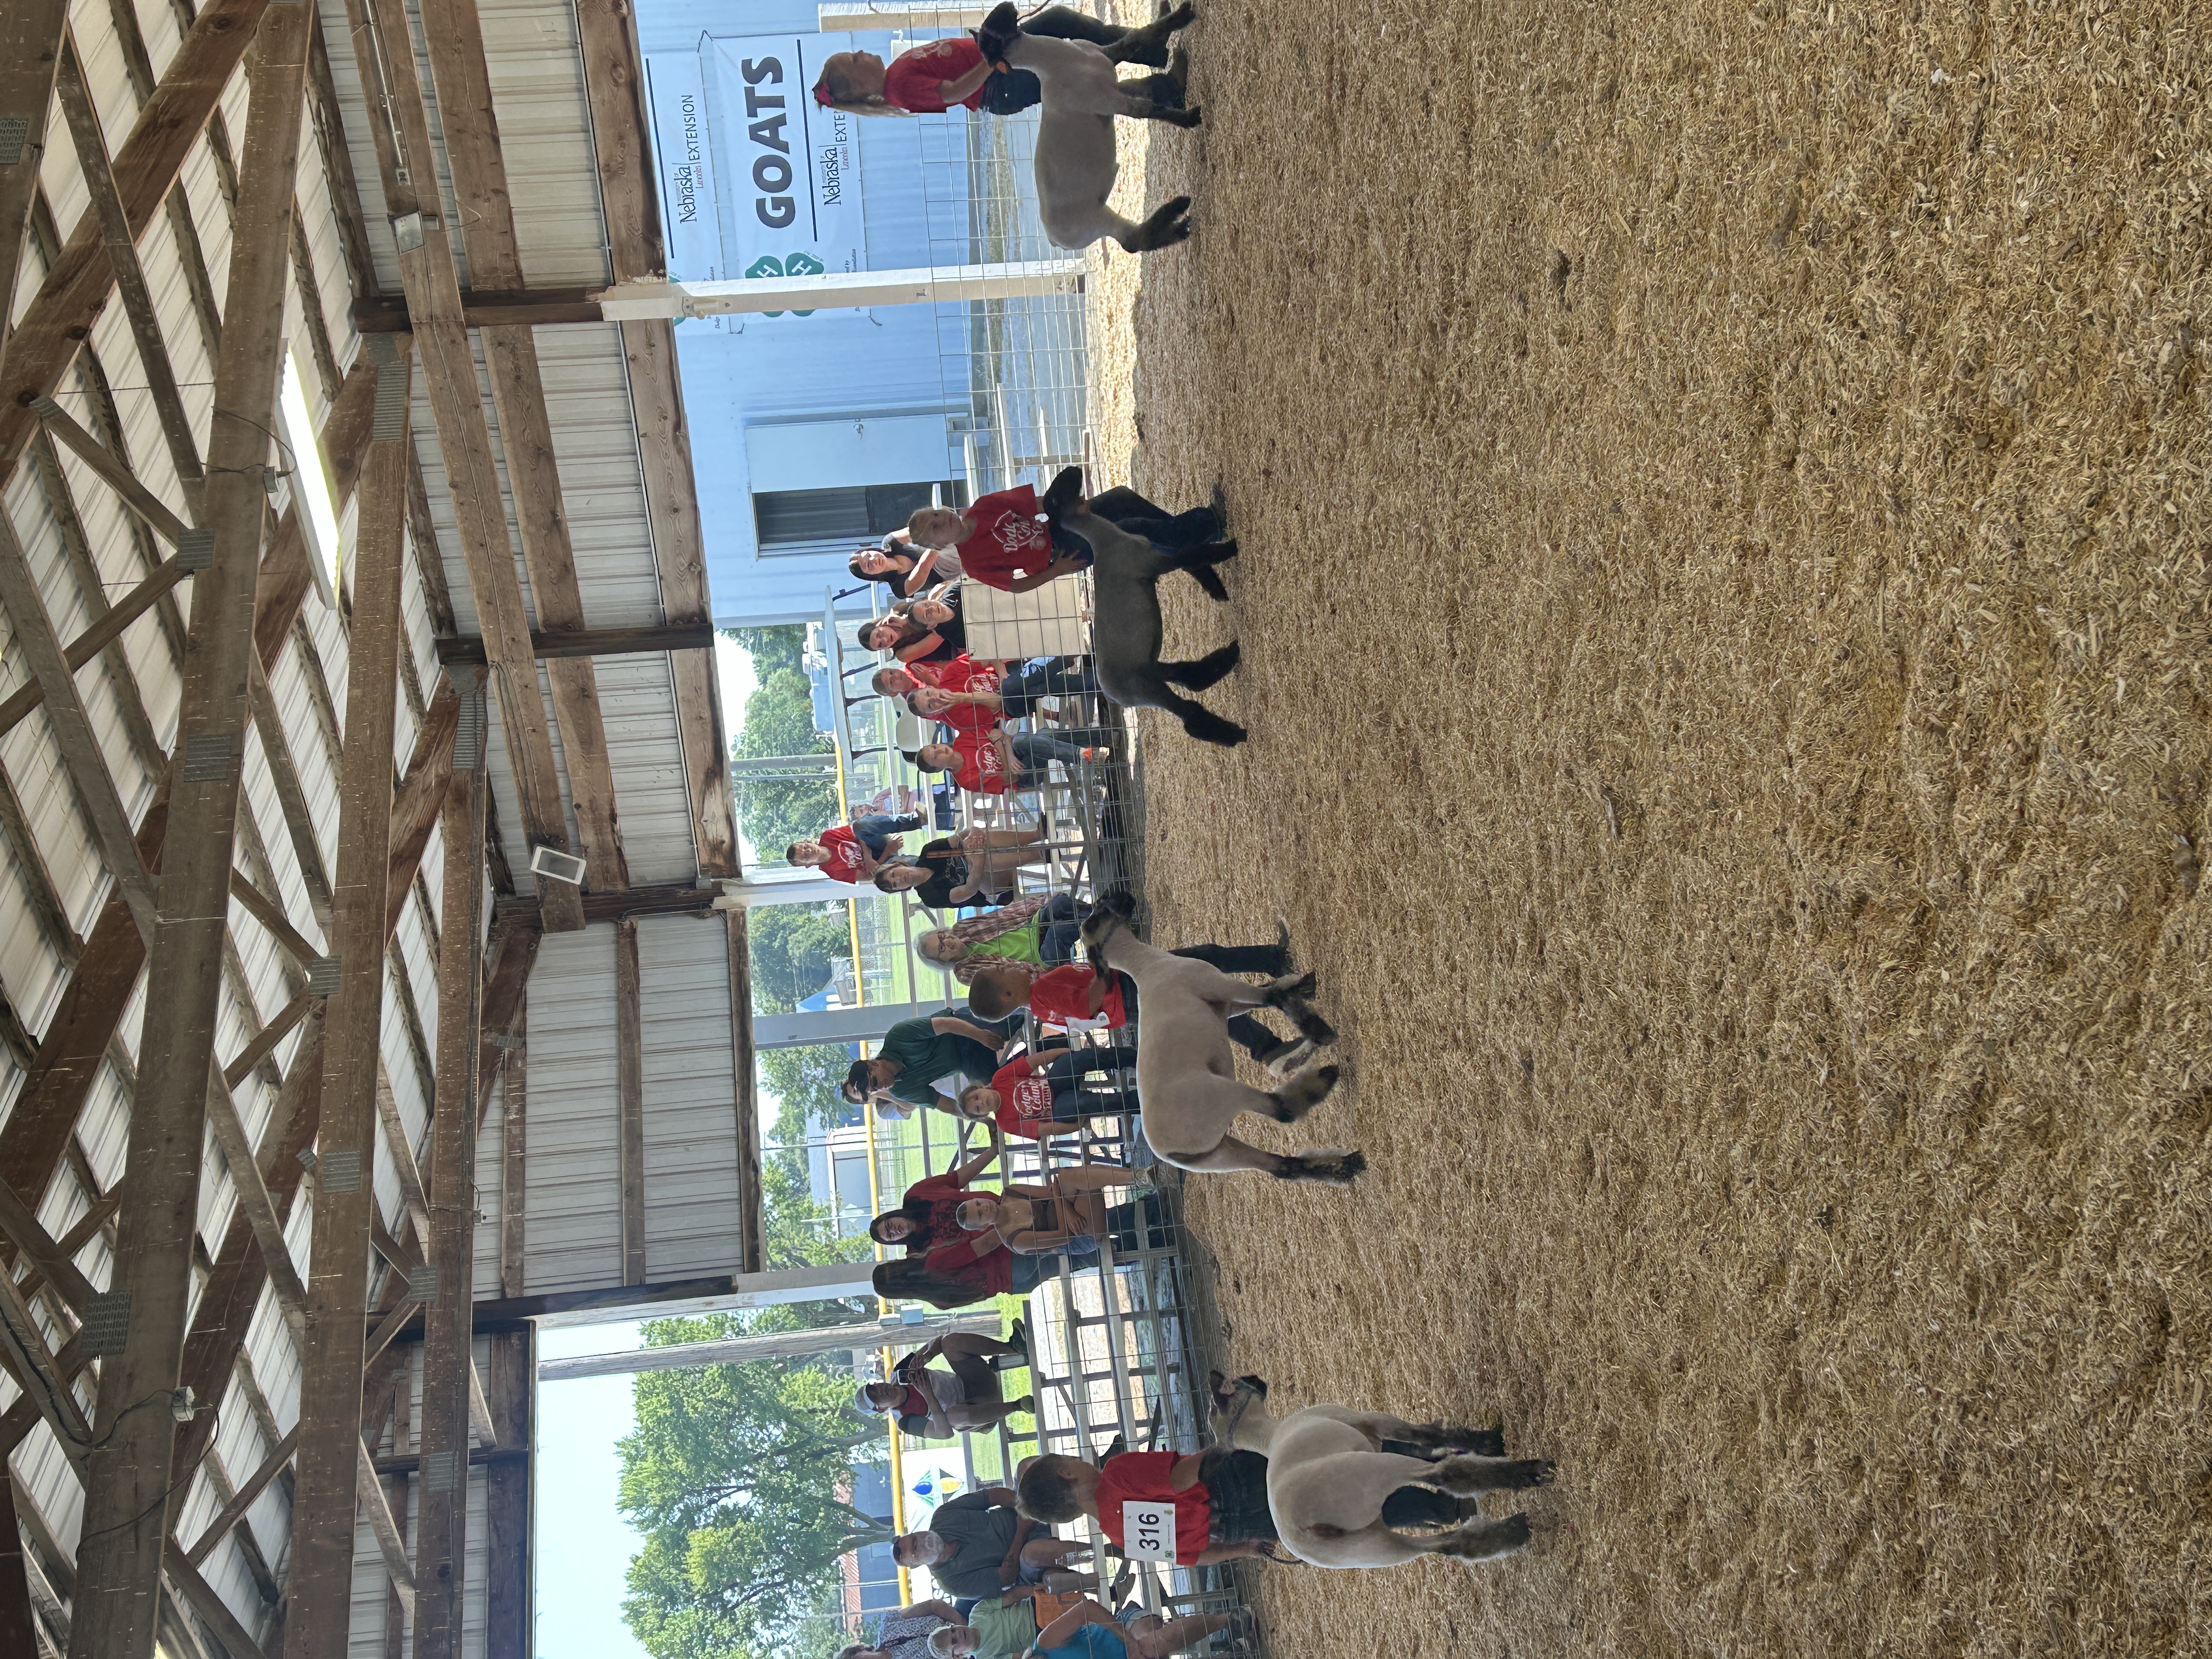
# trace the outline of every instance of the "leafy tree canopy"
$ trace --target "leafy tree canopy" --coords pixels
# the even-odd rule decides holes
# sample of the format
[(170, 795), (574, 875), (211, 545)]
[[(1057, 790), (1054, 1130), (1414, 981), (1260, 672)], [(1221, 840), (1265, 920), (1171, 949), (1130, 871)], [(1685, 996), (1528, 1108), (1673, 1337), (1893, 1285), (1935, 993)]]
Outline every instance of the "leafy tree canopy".
[(804, 999), (820, 990), (830, 976), (832, 958), (850, 959), (854, 955), (850, 928), (843, 904), (811, 905), (782, 904), (755, 908), (747, 917), (753, 1005), (756, 1013), (793, 1012)]
[[(732, 744), (732, 754), (738, 760), (830, 752), (831, 739), (816, 729), (811, 688), (804, 673), (795, 665), (765, 672), (744, 706), (742, 728)], [(835, 786), (827, 780), (739, 780), (736, 790), (736, 811), (745, 837), (763, 860), (776, 860), (793, 840), (813, 836), (838, 818)]]

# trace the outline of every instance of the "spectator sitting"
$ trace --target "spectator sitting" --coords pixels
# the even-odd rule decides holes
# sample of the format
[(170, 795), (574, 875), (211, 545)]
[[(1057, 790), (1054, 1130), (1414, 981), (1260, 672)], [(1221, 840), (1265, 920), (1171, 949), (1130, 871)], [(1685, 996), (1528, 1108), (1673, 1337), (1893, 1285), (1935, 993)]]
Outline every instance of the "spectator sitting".
[(972, 1121), (996, 1123), (1005, 1133), (1034, 1140), (1080, 1128), (1086, 1118), (1119, 1115), (1131, 1109), (1131, 1100), (1114, 1091), (1086, 1090), (1083, 1080), (1089, 1073), (1133, 1069), (1138, 1054), (1133, 1047), (1094, 1048), (1058, 1045), (1023, 1054), (994, 1072), (988, 1083), (972, 1084), (961, 1091), (958, 1111)]
[(898, 597), (913, 597), (932, 584), (958, 580), (963, 572), (957, 555), (948, 550), (914, 549), (902, 531), (884, 536), (878, 546), (857, 550), (848, 560), (848, 572), (857, 580), (884, 584)]
[[(891, 1544), (894, 1563), (908, 1571), (927, 1565), (941, 1589), (953, 1596), (994, 1596), (1018, 1584), (1044, 1582), (1047, 1574), (1072, 1558), (1086, 1553), (1085, 1546), (1053, 1538), (1048, 1528), (1016, 1513), (1012, 1488), (993, 1486), (951, 1499), (935, 1508), (929, 1529), (900, 1535)], [(1096, 1588), (1097, 1580), (1086, 1575), (1069, 1575), (1067, 1588)]]
[[(942, 680), (908, 690), (908, 706), (919, 717), (938, 720), (957, 729), (979, 724), (964, 709), (983, 710), (995, 720), (1017, 720), (1045, 714), (1039, 705), (1040, 698), (1049, 696), (1066, 697), (1096, 694), (1097, 688), (1094, 673), (1067, 657), (1038, 661), (994, 685), (984, 684), (951, 685)], [(1074, 723), (1081, 718), (1076, 714), (1061, 723)]]
[(909, 892), (930, 909), (951, 909), (974, 904), (1001, 904), (1013, 897), (1009, 879), (1024, 865), (1049, 860), (1050, 849), (1042, 846), (1047, 827), (1042, 821), (1027, 830), (969, 830), (957, 838), (943, 837), (926, 844), (914, 859), (890, 860), (875, 875), (872, 884), (886, 893)]
[(900, 816), (866, 815), (853, 819), (849, 825), (833, 826), (814, 839), (797, 841), (786, 848), (787, 862), (797, 867), (820, 868), (830, 878), (848, 884), (873, 877), (883, 860), (901, 850), (897, 833), (923, 830), (926, 821), (917, 814)]
[(997, 794), (1036, 789), (1048, 781), (1044, 769), (1054, 761), (1070, 766), (1085, 761), (1103, 762), (1111, 756), (1105, 745), (1081, 746), (1064, 738), (1037, 733), (1010, 734), (998, 727), (988, 732), (960, 732), (951, 743), (930, 743), (904, 757), (921, 771), (948, 773), (960, 787), (975, 793)]
[(964, 626), (961, 611), (960, 584), (952, 584), (932, 597), (899, 602), (886, 616), (860, 624), (856, 635), (867, 649), (891, 652), (902, 664), (947, 662), (966, 653)]
[(986, 914), (964, 920), (950, 927), (928, 930), (915, 939), (916, 951), (923, 959), (951, 969), (957, 982), (972, 987), (977, 971), (1000, 964), (1041, 973), (1047, 964), (1069, 962), (1080, 933), (1073, 896), (1064, 893), (1018, 899)]
[(920, 1255), (965, 1237), (956, 1215), (959, 1203), (972, 1195), (968, 1186), (997, 1158), (996, 1151), (990, 1149), (943, 1172), (916, 1182), (907, 1188), (899, 1206), (874, 1217), (868, 1230), (872, 1239), (886, 1245), (902, 1245), (908, 1255)]
[(873, 1095), (884, 1093), (909, 1106), (933, 1106), (952, 1110), (951, 1100), (936, 1091), (934, 1085), (958, 1073), (981, 1078), (995, 1072), (997, 1034), (950, 1013), (912, 1018), (894, 1024), (878, 1042), (875, 1057), (854, 1062), (841, 1089), (843, 1099), (861, 1105)]

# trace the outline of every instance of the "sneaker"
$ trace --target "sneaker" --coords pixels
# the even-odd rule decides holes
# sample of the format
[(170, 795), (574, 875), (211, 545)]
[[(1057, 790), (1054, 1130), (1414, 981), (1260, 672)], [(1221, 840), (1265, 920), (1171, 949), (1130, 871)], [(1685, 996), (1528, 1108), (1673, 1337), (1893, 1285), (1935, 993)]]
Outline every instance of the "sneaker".
[(1103, 763), (1110, 760), (1110, 749), (1104, 745), (1082, 748), (1079, 752), (1082, 759), (1086, 762)]
[(1018, 1318), (1013, 1322), (1004, 1340), (1026, 1354), (1030, 1352), (1030, 1338), (1025, 1320)]

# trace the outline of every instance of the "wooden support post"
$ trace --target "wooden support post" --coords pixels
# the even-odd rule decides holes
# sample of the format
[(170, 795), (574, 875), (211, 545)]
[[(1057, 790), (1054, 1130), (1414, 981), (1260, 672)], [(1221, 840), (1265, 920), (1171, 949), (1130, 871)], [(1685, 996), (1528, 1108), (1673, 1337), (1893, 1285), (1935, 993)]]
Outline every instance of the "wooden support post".
[(643, 1284), (647, 1276), (645, 1216), (643, 1106), (641, 975), (636, 921), (626, 919), (615, 924), (615, 989), (617, 1048), (620, 1206), (623, 1285)]
[(131, 1201), (123, 1212), (112, 1284), (131, 1297), (128, 1345), (102, 1363), (100, 1400), (106, 1443), (90, 1454), (80, 1585), (71, 1630), (71, 1659), (149, 1659), (168, 1518), (168, 1476), (177, 1425), (165, 1414), (127, 1408), (178, 1383), (190, 1301), (199, 1181), (248, 705), (256, 589), (267, 507), (258, 470), (268, 463), (278, 392), (281, 318), (286, 291), (289, 215), (303, 108), (308, 8), (274, 7), (258, 32), (226, 304), (230, 316), (252, 322), (226, 329), (217, 368), (204, 520), (216, 538), (212, 567), (195, 580), (169, 822), (176, 848), (161, 881), (161, 925), (150, 946), (148, 970), (164, 994), (148, 1000), (127, 1164)]
[[(483, 1659), (528, 1659), (533, 1650), (531, 1639), (532, 1577), (529, 1543), (531, 1463), (527, 1455), (511, 1459), (505, 1449), (489, 1455), (487, 1478), (487, 1588)], [(534, 1370), (533, 1334), (526, 1330), (492, 1338), (489, 1394), (501, 1448), (523, 1449), (532, 1445), (531, 1407)]]
[(435, 1112), (432, 1122), (429, 1264), (436, 1275), (435, 1291), (426, 1301), (416, 1519), (415, 1652), (416, 1659), (448, 1659), (459, 1651), (466, 1549), (467, 1460), (472, 1402), (471, 1313), (476, 1122), (473, 1109), (479, 1056), (483, 963), (483, 856), (482, 767), (472, 765), (453, 774), (441, 822), (447, 854), (441, 936)]
[[(395, 1590), (411, 1610), (416, 1605), (416, 1581), (406, 1554), (405, 1542), (377, 1475), (367, 1445), (356, 1432), (350, 1437), (355, 1452), (356, 1482), (360, 1493), (360, 1508), (368, 1520)], [(347, 1528), (349, 1564), (342, 1587), (349, 1590), (351, 1527)], [(296, 1589), (287, 1607), (297, 1610), (301, 1597)], [(357, 1395), (352, 1414), (358, 1418), (359, 1407)], [(295, 1574), (297, 1570), (296, 1510)], [(343, 1644), (328, 1651), (344, 1653)], [(310, 1654), (319, 1650), (309, 1648), (301, 1650)]]
[(0, 1469), (0, 1652), (34, 1659), (42, 1650), (29, 1588), (29, 1565), (17, 1519), (13, 1483)]
[(383, 1493), (362, 1491), (360, 1409), (380, 1059), (392, 802), (392, 780), (404, 549), (409, 369), (404, 361), (380, 368), (380, 406), (392, 415), (370, 447), (362, 481), (347, 705), (349, 722), (342, 773), (338, 878), (331, 940), (342, 965), (325, 1048), (307, 1341), (302, 1358), (302, 1415), (287, 1618), (289, 1638), (302, 1654), (342, 1653), (347, 1638), (355, 1515), (364, 1500), (381, 1511)]
[(527, 1188), (527, 1042), (526, 999), (517, 1008), (511, 1030), (501, 1035), (511, 1047), (503, 1048), (500, 1074), (503, 1104), (501, 1196), (501, 1292), (506, 1296), (519, 1296), (526, 1291)]
[[(170, 191), (255, 33), (268, 0), (210, 0), (199, 12), (151, 98), (142, 106), (129, 137), (115, 155), (112, 172), (135, 235), (143, 234)], [(0, 478), (22, 453), (34, 419), (27, 406), (30, 398), (51, 396), (102, 307), (113, 283), (95, 214), (88, 209), (18, 323), (0, 374)]]
[(765, 1269), (764, 1222), (752, 1009), (750, 996), (747, 913), (741, 908), (725, 911), (732, 1030), (742, 1272), (757, 1273)]

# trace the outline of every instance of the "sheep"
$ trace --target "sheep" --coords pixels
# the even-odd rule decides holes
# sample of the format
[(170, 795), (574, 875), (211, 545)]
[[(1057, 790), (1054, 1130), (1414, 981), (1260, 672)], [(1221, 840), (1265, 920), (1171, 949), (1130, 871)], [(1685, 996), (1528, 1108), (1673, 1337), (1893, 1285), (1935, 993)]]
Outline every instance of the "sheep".
[(1164, 628), (1156, 586), (1160, 576), (1178, 570), (1189, 571), (1217, 601), (1227, 596), (1212, 568), (1237, 556), (1237, 542), (1225, 539), (1171, 553), (1084, 508), (1066, 511), (1055, 519), (1056, 526), (1081, 538), (1091, 549), (1094, 599), (1093, 655), (1097, 682), (1103, 695), (1119, 706), (1159, 708), (1175, 714), (1193, 738), (1222, 746), (1235, 746), (1249, 737), (1246, 728), (1212, 713), (1195, 699), (1177, 695), (1175, 685), (1202, 692), (1226, 676), (1239, 663), (1240, 648), (1235, 641), (1194, 661), (1161, 661)]
[[(1417, 1425), (1386, 1413), (1325, 1405), (1309, 1407), (1278, 1420), (1266, 1411), (1267, 1383), (1247, 1376), (1227, 1386), (1218, 1371), (1212, 1377), (1218, 1432), (1238, 1448), (1266, 1455), (1268, 1508), (1280, 1541), (1303, 1562), (1326, 1568), (1370, 1568), (1399, 1565), (1431, 1553), (1474, 1561), (1492, 1560), (1524, 1547), (1531, 1531), (1525, 1514), (1490, 1522), (1481, 1518), (1474, 1496), (1483, 1492), (1525, 1489), (1550, 1483), (1554, 1471), (1548, 1461), (1506, 1459), (1500, 1431), (1432, 1424)], [(1385, 1504), (1407, 1487), (1435, 1489), (1458, 1499), (1456, 1523), (1425, 1535), (1408, 1534), (1384, 1521)]]
[(1085, 919), (1080, 933), (1092, 963), (1132, 975), (1139, 993), (1138, 1091), (1146, 1140), (1166, 1163), (1197, 1172), (1265, 1171), (1282, 1179), (1347, 1186), (1366, 1166), (1357, 1150), (1319, 1149), (1284, 1156), (1249, 1146), (1227, 1133), (1237, 1115), (1248, 1110), (1281, 1122), (1297, 1122), (1328, 1096), (1342, 1074), (1336, 1064), (1311, 1067), (1289, 1080), (1279, 1093), (1241, 1085), (1235, 1078), (1226, 1020), (1239, 1010), (1264, 1006), (1287, 1012), (1304, 1038), (1318, 1047), (1334, 1042), (1335, 1032), (1305, 1001), (1314, 989), (1314, 975), (1283, 975), (1261, 987), (1231, 976), (1208, 964), (1154, 948), (1139, 939), (1128, 921), (1133, 906), (1126, 893), (1103, 897)]
[[(987, 58), (1036, 75), (1042, 92), (1034, 161), (1041, 218), (1048, 239), (1058, 246), (1077, 250), (1109, 235), (1133, 254), (1173, 245), (1189, 236), (1188, 197), (1177, 197), (1139, 223), (1117, 215), (1106, 205), (1118, 172), (1114, 116), (1158, 120), (1188, 129), (1200, 125), (1200, 111), (1181, 106), (1179, 87), (1166, 76), (1122, 83), (1108, 53), (1090, 42), (1022, 33), (1016, 7), (1009, 2), (995, 8), (975, 33)], [(1187, 24), (1191, 14), (1187, 4), (1176, 15)]]

